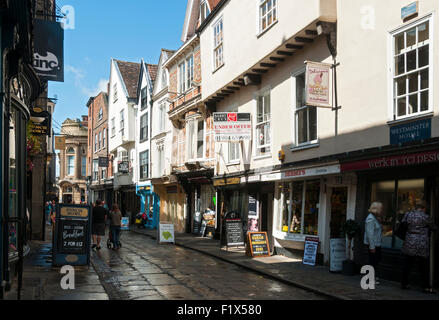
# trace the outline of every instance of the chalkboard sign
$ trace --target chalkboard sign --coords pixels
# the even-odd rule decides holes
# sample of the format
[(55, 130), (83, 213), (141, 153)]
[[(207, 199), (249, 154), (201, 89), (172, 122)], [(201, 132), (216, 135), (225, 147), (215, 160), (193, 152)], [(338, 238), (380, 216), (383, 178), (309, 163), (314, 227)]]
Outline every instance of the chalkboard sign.
[(267, 233), (265, 232), (249, 232), (248, 235), (248, 244), (250, 248), (250, 252), (251, 256), (256, 257), (269, 257), (270, 255), (270, 251)]
[(53, 254), (53, 263), (55, 266), (70, 265), (74, 266), (87, 265), (90, 263), (90, 245), (91, 217), (91, 210), (90, 206), (74, 205), (70, 205), (58, 204), (56, 210), (56, 215), (54, 239), (52, 254)]
[(244, 246), (243, 225), (242, 220), (240, 219), (227, 219), (225, 220), (225, 224), (226, 236), (227, 246)]

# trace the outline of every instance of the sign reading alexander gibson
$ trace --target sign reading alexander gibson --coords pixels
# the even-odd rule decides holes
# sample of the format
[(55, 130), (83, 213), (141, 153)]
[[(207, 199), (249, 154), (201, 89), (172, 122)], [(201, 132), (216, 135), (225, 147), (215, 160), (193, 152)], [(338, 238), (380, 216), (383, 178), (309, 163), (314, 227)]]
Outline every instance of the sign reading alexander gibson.
[[(30, 110), (31, 116), (30, 126), (30, 130), (33, 135), (47, 135), (51, 136), (50, 128), (51, 126), (51, 115), (48, 111), (44, 111), (44, 110), (38, 107), (36, 107)], [(36, 122), (32, 121), (34, 119), (40, 119), (40, 122)]]
[(417, 121), (399, 125), (394, 126), (390, 128), (390, 144), (395, 145), (410, 142), (424, 140), (431, 138), (432, 127), (431, 122), (431, 118), (425, 119)]
[(251, 140), (252, 129), (251, 120), (251, 113), (234, 113), (220, 112), (213, 114), (214, 120), (213, 126), (214, 126), (215, 137), (215, 141), (220, 142), (232, 141), (233, 142), (242, 141), (246, 140), (247, 141)]
[(99, 157), (98, 162), (98, 166), (101, 167), (108, 168), (109, 164), (109, 162), (108, 157)]
[(59, 22), (48, 21), (35, 19), (34, 22), (34, 45), (35, 49), (33, 66), (40, 79), (44, 81), (51, 81), (64, 82), (64, 30)]
[(331, 108), (330, 93), (330, 71), (332, 65), (328, 64), (306, 61), (306, 77), (305, 81), (306, 95), (306, 105), (311, 106)]

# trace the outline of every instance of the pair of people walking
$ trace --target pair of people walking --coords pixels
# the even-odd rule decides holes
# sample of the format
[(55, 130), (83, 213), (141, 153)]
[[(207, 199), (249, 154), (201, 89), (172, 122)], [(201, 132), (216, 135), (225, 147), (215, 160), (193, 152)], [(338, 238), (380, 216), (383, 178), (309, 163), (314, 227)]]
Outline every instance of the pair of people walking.
[(110, 212), (103, 206), (103, 202), (99, 198), (93, 208), (92, 221), (92, 234), (93, 242), (92, 249), (100, 250), (102, 237), (105, 236), (105, 226), (108, 217), (111, 220), (110, 229), (113, 245), (114, 244), (113, 248), (117, 250), (119, 249), (119, 240), (121, 224), (121, 220), (122, 216), (120, 211), (117, 205), (113, 205), (112, 211)]
[[(402, 250), (405, 260), (401, 282), (401, 286), (404, 290), (409, 288), (409, 279), (412, 268), (417, 260), (421, 267), (422, 281), (424, 292), (431, 294), (435, 293), (429, 282), (429, 266), (430, 244), (430, 231), (434, 231), (437, 229), (433, 222), (431, 217), (426, 213), (426, 202), (422, 200), (418, 200), (414, 210), (406, 213), (401, 222), (407, 222), (407, 231)], [(375, 202), (370, 206), (368, 218), (366, 218), (365, 229), (364, 244), (368, 246), (369, 256), (369, 264), (373, 266), (375, 270), (381, 259), (382, 227), (380, 220), (383, 218), (383, 204), (379, 202)]]

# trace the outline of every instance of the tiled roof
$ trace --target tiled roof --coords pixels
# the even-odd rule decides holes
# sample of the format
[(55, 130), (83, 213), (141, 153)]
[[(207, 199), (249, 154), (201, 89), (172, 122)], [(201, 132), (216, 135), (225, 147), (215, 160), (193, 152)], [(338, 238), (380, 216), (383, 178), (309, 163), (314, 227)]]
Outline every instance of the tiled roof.
[(158, 69), (158, 66), (156, 65), (146, 64), (148, 71), (150, 75), (152, 81), (154, 82), (156, 78)]
[(128, 92), (129, 98), (137, 98), (137, 92), (138, 82), (140, 71), (140, 64), (138, 63), (128, 62), (116, 60), (117, 64), (120, 72)]

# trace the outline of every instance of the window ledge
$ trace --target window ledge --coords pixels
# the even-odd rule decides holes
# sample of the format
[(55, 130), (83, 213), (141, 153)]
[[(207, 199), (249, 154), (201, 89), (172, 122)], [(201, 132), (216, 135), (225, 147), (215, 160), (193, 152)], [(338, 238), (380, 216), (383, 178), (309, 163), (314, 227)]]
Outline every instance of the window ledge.
[(233, 166), (240, 165), (240, 161), (232, 161), (230, 162), (229, 162), (225, 165), (228, 166)]
[(270, 155), (256, 156), (255, 157), (254, 155), (253, 160), (261, 160), (265, 159), (272, 158), (272, 154), (268, 154)]
[(290, 150), (292, 151), (290, 152), (295, 152), (309, 149), (316, 148), (320, 147), (319, 141), (315, 143), (305, 144), (304, 145), (296, 146), (292, 146)]
[(222, 69), (225, 65), (225, 63), (223, 63), (223, 64), (214, 70), (213, 69), (212, 74), (216, 73), (218, 70)]
[(386, 123), (390, 126), (393, 125), (406, 123), (409, 122), (416, 120), (419, 120), (425, 118), (433, 117), (434, 115), (434, 111), (430, 111), (428, 112), (416, 115), (409, 117), (403, 118), (396, 120), (391, 120)]
[(278, 19), (274, 22), (268, 27), (262, 31), (261, 31), (255, 36), (258, 38), (260, 38), (261, 37), (277, 24), (279, 20)]
[(296, 234), (288, 233), (280, 231), (275, 231), (274, 233), (274, 237), (278, 238), (277, 239), (290, 241), (305, 242), (306, 237), (316, 237), (316, 236), (300, 234)]

